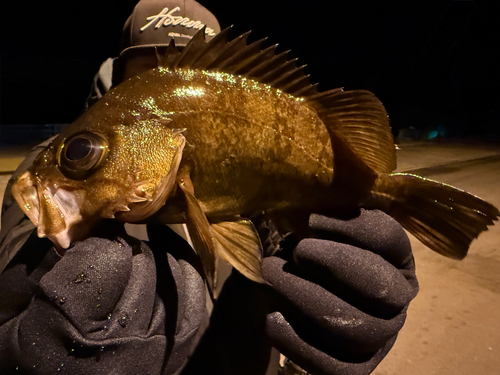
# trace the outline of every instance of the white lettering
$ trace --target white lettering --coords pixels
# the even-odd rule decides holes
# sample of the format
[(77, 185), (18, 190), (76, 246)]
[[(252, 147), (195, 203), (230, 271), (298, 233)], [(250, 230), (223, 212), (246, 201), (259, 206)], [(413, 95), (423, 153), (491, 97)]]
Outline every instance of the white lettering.
[[(199, 29), (203, 28), (204, 24), (200, 21), (190, 20), (189, 18), (181, 16), (174, 16), (173, 14), (178, 11), (180, 11), (180, 7), (176, 7), (169, 11), (169, 7), (165, 7), (159, 14), (147, 17), (148, 22), (144, 26), (140, 28), (141, 32), (143, 31), (156, 22), (155, 27), (156, 30), (162, 26), (167, 26), (171, 25), (175, 26), (179, 25), (188, 28)], [(212, 37), (216, 35), (216, 33), (212, 28), (207, 27), (205, 34)]]
[[(147, 20), (150, 21), (150, 22), (143, 26), (140, 30), (143, 31), (157, 20), (161, 18), (162, 18), (162, 20), (157, 24), (161, 24), (163, 20), (162, 16), (163, 17), (168, 10), (168, 7), (165, 8), (158, 14), (159, 15), (147, 17)], [(158, 27), (158, 25), (154, 26), (157, 27)]]
[(203, 24), (199, 21), (195, 21), (195, 22), (192, 27), (194, 29), (198, 29), (198, 30), (202, 28), (205, 25)]
[(182, 23), (184, 20), (184, 18), (180, 17), (173, 17), (173, 25), (177, 25), (182, 24)]

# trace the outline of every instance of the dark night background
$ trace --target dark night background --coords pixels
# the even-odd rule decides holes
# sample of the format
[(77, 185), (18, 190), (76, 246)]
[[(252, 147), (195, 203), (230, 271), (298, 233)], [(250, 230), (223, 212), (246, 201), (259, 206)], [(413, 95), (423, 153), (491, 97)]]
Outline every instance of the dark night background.
[[(325, 90), (337, 87), (370, 89), (381, 99), (389, 113), (396, 134), (399, 129), (413, 127), (426, 132), (439, 129), (444, 136), (475, 136), (500, 138), (500, 124), (498, 118), (500, 107), (500, 2), (479, 0), (398, 0), (307, 1), (257, 0), (249, 2), (222, 0), (198, 0), (218, 17), (222, 28), (234, 24), (234, 35), (253, 29), (251, 41), (267, 36), (269, 44), (280, 43), (279, 51), (292, 49), (290, 56), (297, 57), (300, 65), (305, 64), (313, 82), (320, 82), (320, 89)], [(41, 1), (28, 0), (22, 2), (2, 1), (0, 8), (1, 45), (0, 56), (1, 72), (0, 125), (63, 123), (72, 122), (81, 112), (95, 73), (104, 59), (119, 54), (117, 48), (122, 26), (137, 0)]]

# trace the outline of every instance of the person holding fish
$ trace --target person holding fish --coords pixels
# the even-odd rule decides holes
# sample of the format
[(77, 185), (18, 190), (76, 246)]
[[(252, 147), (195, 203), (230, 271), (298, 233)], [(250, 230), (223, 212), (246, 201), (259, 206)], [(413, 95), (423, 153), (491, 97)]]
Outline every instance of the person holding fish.
[[(266, 374), (273, 346), (306, 372), (326, 374), (368, 374), (385, 358), (405, 320), (407, 307), (418, 291), (410, 243), (401, 225), (378, 209), (386, 211), (435, 251), (457, 258), (465, 256), (470, 241), (499, 215), (495, 207), (469, 194), (417, 176), (391, 174), (395, 166), (394, 148), (384, 108), (370, 92), (333, 90), (320, 94), (299, 69), (269, 48), (261, 50), (262, 41), (247, 45), (247, 35), (227, 41), (228, 28), (221, 32), (215, 17), (194, 0), (140, 0), (124, 28), (124, 50), (112, 64), (113, 76), (89, 110), (54, 139), (13, 181), (12, 192), (17, 204), (5, 205), (8, 233), (0, 236), (2, 252), (16, 255), (0, 276), (0, 372), (48, 373), (63, 369), (73, 373)], [(185, 223), (197, 254), (165, 224)], [(146, 241), (127, 233), (122, 223), (148, 223)], [(221, 272), (229, 264), (235, 269), (221, 287)], [(206, 285), (215, 303), (208, 322)], [(36, 232), (19, 213), (21, 208), (36, 227)], [(353, 121), (364, 130), (351, 133)], [(437, 211), (437, 220), (426, 213)]]

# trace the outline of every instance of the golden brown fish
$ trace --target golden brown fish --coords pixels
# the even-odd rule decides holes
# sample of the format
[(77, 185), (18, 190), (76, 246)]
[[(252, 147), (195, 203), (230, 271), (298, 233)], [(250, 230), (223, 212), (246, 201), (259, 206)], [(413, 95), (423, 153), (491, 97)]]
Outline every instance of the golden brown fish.
[(215, 278), (216, 256), (222, 256), (250, 279), (261, 281), (261, 246), (252, 224), (247, 218), (262, 213), (277, 216), (296, 210), (332, 214), (359, 207), (382, 210), (393, 217), (432, 250), (455, 259), (466, 256), (470, 242), (497, 219), (499, 212), (494, 206), (470, 194), (440, 183), (412, 175), (392, 173), (396, 167), (395, 149), (386, 112), (379, 100), (371, 92), (360, 90), (344, 92), (340, 89), (319, 93), (293, 61), (287, 61), (284, 54), (275, 55), (273, 46), (261, 51), (262, 40), (247, 46), (247, 34), (227, 42), (227, 29), (208, 43), (204, 43), (204, 32), (200, 31), (180, 55), (172, 44), (164, 57), (159, 57), (159, 67), (128, 80), (112, 90), (74, 123), (64, 130), (36, 160), (31, 168), (18, 178), (11, 189), (20, 206), (37, 227), (39, 236), (47, 236), (61, 249), (91, 234), (92, 226), (104, 218), (116, 218), (125, 222), (141, 222), (155, 214), (165, 223), (186, 222), (209, 278)]

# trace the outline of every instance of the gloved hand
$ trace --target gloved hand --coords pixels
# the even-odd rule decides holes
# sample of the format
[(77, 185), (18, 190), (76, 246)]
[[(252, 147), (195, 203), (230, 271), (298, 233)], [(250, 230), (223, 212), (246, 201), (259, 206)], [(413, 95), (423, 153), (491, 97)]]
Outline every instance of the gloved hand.
[(379, 211), (362, 211), (360, 216), (351, 220), (342, 220), (316, 215), (310, 217), (309, 226), (315, 238), (301, 240), (296, 247), (284, 248), (279, 256), (265, 257), (263, 264), (264, 277), (271, 285), (255, 284), (234, 271), (226, 282), (215, 305), (209, 327), (182, 375), (206, 373), (249, 375), (265, 374), (270, 356), (270, 347), (274, 346), (295, 363), (313, 374), (369, 374), (387, 354), (404, 322), (408, 305), (418, 290), (410, 244), (402, 227), (391, 218)]
[(190, 351), (200, 324), (206, 318), (205, 289), (200, 275), (184, 259), (177, 260), (167, 253), (169, 239), (178, 237), (164, 226), (163, 242), (152, 247), (164, 246), (157, 257), (146, 244), (126, 235), (120, 225), (113, 221), (103, 226), (100, 235), (77, 243), (60, 258), (49, 240), (38, 238), (34, 232), (0, 277), (0, 374), (23, 373), (46, 374), (64, 371), (73, 374), (108, 373), (131, 374), (172, 374), (180, 368)]
[(418, 291), (414, 262), (409, 241), (402, 227), (390, 217), (379, 211), (362, 211), (359, 217), (349, 220), (341, 220), (312, 214), (308, 224), (316, 238), (308, 238), (299, 242), (293, 253), (293, 259), (286, 260), (275, 256), (264, 259), (264, 277), (271, 285), (276, 298), (266, 320), (266, 332), (273, 345), (296, 364), (312, 374), (368, 374), (380, 363), (395, 342), (396, 336), (405, 321), (408, 304), (416, 295)]

